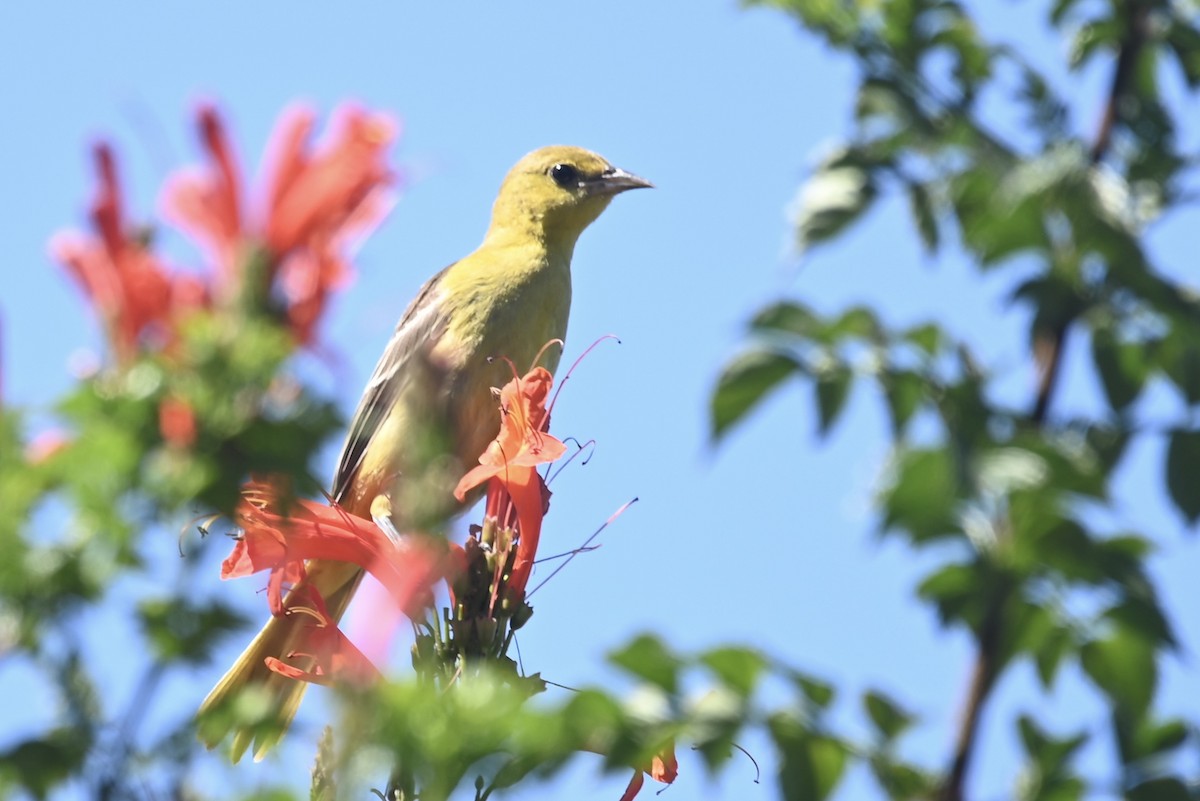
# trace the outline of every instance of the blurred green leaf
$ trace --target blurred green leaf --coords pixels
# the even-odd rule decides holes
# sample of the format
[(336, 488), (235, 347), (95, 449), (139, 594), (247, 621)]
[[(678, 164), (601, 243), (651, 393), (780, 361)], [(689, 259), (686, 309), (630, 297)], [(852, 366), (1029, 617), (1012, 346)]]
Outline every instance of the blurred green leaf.
[(842, 778), (847, 763), (847, 749), (843, 744), (827, 736), (811, 732), (796, 720), (782, 715), (775, 715), (769, 722), (769, 728), (780, 758), (779, 780), (782, 797), (791, 801), (821, 801), (829, 797)]
[(872, 690), (863, 695), (864, 706), (877, 732), (884, 741), (894, 740), (914, 723), (915, 717), (910, 713), (904, 710), (892, 699), (881, 692)]
[(815, 389), (819, 418), (819, 433), (823, 435), (827, 434), (842, 412), (851, 390), (854, 374), (847, 368), (839, 366), (818, 374), (815, 383)]
[(910, 183), (906, 185), (910, 209), (917, 230), (926, 252), (932, 254), (938, 249), (939, 241), (939, 232), (929, 191), (925, 185), (917, 183)]
[(1109, 633), (1086, 643), (1081, 648), (1080, 661), (1085, 673), (1109, 698), (1117, 708), (1135, 719), (1140, 718), (1146, 711), (1153, 697), (1157, 684), (1157, 664), (1155, 646), (1142, 634), (1124, 627), (1115, 627)]
[(1068, 61), (1069, 66), (1073, 69), (1078, 69), (1085, 65), (1090, 58), (1103, 48), (1116, 52), (1120, 30), (1117, 21), (1109, 17), (1091, 21), (1079, 27), (1071, 43)]
[(820, 319), (808, 307), (794, 301), (781, 301), (769, 305), (760, 310), (751, 321), (751, 331), (762, 333), (781, 333), (805, 337), (811, 337), (821, 325)]
[(712, 438), (718, 441), (731, 426), (745, 417), (765, 396), (785, 379), (802, 369), (799, 364), (792, 356), (768, 350), (757, 349), (743, 353), (725, 367), (711, 401)]
[(1196, 342), (1195, 334), (1177, 321), (1171, 328), (1161, 344), (1159, 360), (1166, 375), (1176, 386), (1188, 404), (1193, 405), (1200, 403), (1200, 343)]
[(866, 165), (852, 151), (843, 151), (836, 154), (820, 165), (802, 188), (794, 207), (792, 219), (798, 249), (803, 253), (815, 245), (832, 239), (861, 217), (875, 199), (877, 191), (872, 175)]
[(1113, 410), (1119, 412), (1127, 408), (1139, 395), (1149, 375), (1145, 346), (1135, 343), (1118, 342), (1111, 332), (1096, 329), (1092, 335), (1092, 355), (1106, 395)]
[(1134, 733), (1131, 757), (1135, 759), (1158, 756), (1176, 749), (1184, 743), (1192, 734), (1188, 724), (1179, 719), (1160, 722), (1144, 719)]
[(46, 799), (54, 789), (81, 771), (91, 743), (86, 734), (72, 727), (63, 727), (52, 731), (44, 737), (24, 740), (0, 753), (0, 787), (6, 780), (16, 783), (26, 789), (36, 799)]
[(683, 665), (682, 660), (676, 656), (657, 638), (647, 633), (639, 636), (627, 645), (609, 654), (609, 660), (632, 674), (669, 693), (675, 693), (679, 690), (678, 677)]
[(882, 525), (885, 529), (896, 528), (908, 532), (913, 541), (919, 543), (933, 539), (953, 535), (958, 527), (955, 514), (958, 503), (958, 488), (952, 459), (946, 449), (904, 451), (900, 454), (893, 469), (895, 479), (882, 495), (883, 517)]
[(1129, 790), (1125, 797), (1129, 801), (1194, 801), (1194, 797), (1184, 782), (1177, 778), (1169, 777), (1162, 777), (1148, 780), (1137, 785)]
[(1033, 655), (1039, 679), (1043, 687), (1048, 690), (1052, 687), (1058, 670), (1065, 658), (1074, 654), (1077, 650), (1076, 636), (1068, 626), (1058, 625), (1050, 629)]
[(723, 683), (743, 697), (749, 696), (754, 690), (758, 682), (768, 665), (768, 660), (762, 653), (754, 649), (731, 646), (724, 646), (707, 651), (699, 657), (699, 661), (713, 671)]
[(937, 778), (913, 766), (905, 764), (886, 754), (876, 754), (871, 757), (870, 766), (872, 773), (891, 801), (922, 801), (934, 797), (938, 783)]
[(920, 598), (932, 602), (937, 609), (940, 621), (944, 625), (959, 619), (976, 620), (981, 601), (979, 589), (987, 584), (986, 567), (982, 562), (968, 563), (954, 563), (943, 566), (931, 573), (918, 585), (917, 594)]
[(1173, 53), (1186, 82), (1191, 89), (1195, 90), (1200, 87), (1200, 30), (1196, 27), (1194, 18), (1188, 19), (1184, 10), (1176, 9), (1166, 36), (1167, 43)]
[(1081, 733), (1061, 738), (1055, 737), (1041, 728), (1032, 717), (1023, 714), (1018, 719), (1018, 729), (1024, 749), (1028, 757), (1037, 765), (1044, 776), (1052, 776), (1060, 773), (1069, 761), (1089, 739), (1087, 733)]
[(830, 683), (799, 671), (792, 670), (785, 673), (796, 687), (806, 701), (819, 710), (825, 710), (832, 704), (836, 695), (836, 688)]
[(931, 388), (925, 378), (914, 372), (898, 370), (886, 370), (879, 378), (887, 406), (894, 436), (898, 438), (904, 434), (910, 421), (921, 405)]
[(1195, 524), (1200, 517), (1200, 430), (1188, 429), (1176, 429), (1171, 433), (1166, 462), (1166, 483), (1172, 500), (1189, 525)]

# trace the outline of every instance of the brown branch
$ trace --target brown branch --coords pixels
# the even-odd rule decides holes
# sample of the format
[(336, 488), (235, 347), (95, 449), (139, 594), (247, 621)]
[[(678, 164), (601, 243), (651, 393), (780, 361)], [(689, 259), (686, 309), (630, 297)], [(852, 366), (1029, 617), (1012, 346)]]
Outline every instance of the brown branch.
[(1092, 163), (1096, 164), (1102, 160), (1110, 148), (1113, 131), (1122, 114), (1121, 104), (1128, 97), (1139, 57), (1150, 36), (1149, 23), (1149, 4), (1144, 0), (1127, 0), (1125, 4), (1126, 25), (1121, 41), (1108, 96), (1090, 153)]
[(998, 669), (1000, 636), (1003, 630), (1003, 610), (1006, 605), (1008, 590), (999, 592), (994, 604), (990, 606), (978, 633), (979, 651), (972, 669), (971, 680), (956, 741), (953, 759), (945, 781), (938, 795), (938, 801), (963, 801), (965, 780), (974, 750), (974, 746), (984, 705), (991, 692)]
[[(1005, 608), (1013, 588), (1000, 588), (986, 611), (978, 633), (978, 647), (956, 739), (953, 757), (944, 782), (938, 792), (938, 801), (964, 801), (966, 780), (978, 733), (980, 720), (1000, 667), (1000, 646)], [(1125, 0), (1126, 23), (1114, 69), (1107, 100), (1090, 153), (1091, 164), (1098, 164), (1107, 154), (1111, 146), (1114, 129), (1124, 111), (1122, 107), (1129, 96), (1138, 61), (1149, 36), (1149, 4), (1144, 0)], [(1072, 320), (1068, 318), (1036, 335), (1033, 348), (1039, 374), (1034, 401), (1028, 419), (1037, 428), (1044, 426), (1058, 383), (1066, 340)]]

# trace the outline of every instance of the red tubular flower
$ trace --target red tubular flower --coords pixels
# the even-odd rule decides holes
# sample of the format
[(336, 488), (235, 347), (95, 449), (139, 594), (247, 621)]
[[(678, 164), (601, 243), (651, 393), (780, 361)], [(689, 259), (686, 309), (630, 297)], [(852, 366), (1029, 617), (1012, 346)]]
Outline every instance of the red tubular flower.
[(242, 181), (236, 160), (221, 118), (212, 106), (203, 105), (198, 112), (198, 124), (202, 142), (212, 161), (211, 168), (207, 171), (197, 169), (182, 171), (169, 177), (163, 193), (161, 204), (164, 215), (206, 249), (215, 263), (219, 288), (226, 292), (234, 284), (242, 256), (241, 249), (245, 236), (240, 198)]
[(312, 111), (295, 109), (280, 122), (273, 140), (273, 168), (268, 182), (263, 235), (268, 248), (278, 261), (282, 291), (287, 300), (289, 320), (300, 342), (310, 343), (315, 323), (324, 311), (330, 292), (343, 284), (351, 272), (342, 252), (379, 222), (388, 210), (387, 187), (394, 178), (385, 161), (386, 149), (396, 136), (397, 126), (390, 118), (348, 105), (336, 112), (330, 138), (317, 152), (309, 153), (305, 147), (314, 124)]
[(450, 563), (429, 541), (415, 536), (395, 544), (371, 521), (349, 514), (338, 507), (296, 499), (286, 515), (279, 511), (276, 490), (265, 483), (248, 484), (234, 516), (241, 529), (241, 536), (222, 566), (221, 578), (226, 579), (249, 575), (264, 570), (270, 571), (267, 590), (270, 608), (274, 615), (305, 615), (312, 621), (304, 630), (302, 644), (283, 657), (308, 660), (312, 667), (306, 670), (274, 657), (265, 660), (270, 669), (290, 678), (324, 684), (337, 680), (360, 684), (375, 680), (379, 674), (368, 658), (345, 637), (326, 608), (325, 599), (310, 585), (286, 595), (283, 590), (298, 584), (305, 574), (305, 560), (316, 559), (350, 562), (361, 566), (380, 581), (400, 610), (411, 617), (418, 616), (431, 602), (431, 586), (445, 575)]
[(348, 562), (359, 565), (376, 577), (406, 614), (414, 617), (427, 604), (429, 588), (442, 576), (445, 560), (434, 553), (430, 544), (416, 537), (394, 544), (372, 521), (352, 515), (338, 507), (297, 499), (286, 515), (278, 511), (277, 493), (268, 484), (256, 483), (245, 488), (243, 500), (234, 513), (243, 534), (222, 566), (221, 578), (226, 579), (244, 576), (264, 570), (272, 571), (268, 583), (268, 600), (274, 615), (284, 614), (283, 588), (298, 581), (303, 575), (305, 560), (316, 559)]
[(673, 742), (652, 759), (650, 767), (636, 771), (620, 800), (621, 801), (631, 801), (638, 795), (644, 784), (644, 775), (648, 774), (656, 781), (666, 784), (672, 784), (677, 777), (678, 771), (678, 765), (674, 750)]
[(479, 458), (480, 464), (463, 476), (455, 490), (455, 496), (462, 502), (470, 490), (488, 481), (487, 514), (495, 517), (508, 500), (515, 507), (518, 536), (517, 553), (508, 586), (519, 595), (523, 594), (533, 565), (549, 492), (537, 470), (537, 466), (557, 460), (565, 451), (565, 444), (546, 432), (549, 422), (546, 404), (553, 381), (552, 375), (544, 368), (536, 367), (522, 378), (514, 378), (500, 392), (501, 429), (497, 437)]
[(173, 337), (179, 309), (204, 304), (204, 293), (195, 291), (194, 279), (188, 276), (172, 276), (150, 251), (143, 240), (133, 235), (123, 212), (123, 205), (113, 152), (107, 144), (99, 143), (93, 151), (99, 182), (98, 194), (91, 207), (90, 216), (97, 236), (91, 238), (72, 232), (60, 233), (51, 240), (50, 249), (53, 257), (65, 265), (82, 287), (100, 315), (117, 359), (125, 363), (135, 356), (141, 336), (151, 331), (168, 340)]
[(306, 598), (288, 607), (287, 613), (310, 616), (313, 620), (305, 632), (305, 650), (295, 650), (285, 655), (286, 659), (311, 659), (312, 669), (304, 670), (275, 657), (267, 657), (264, 662), (269, 669), (289, 678), (328, 686), (335, 681), (360, 686), (372, 684), (382, 677), (377, 668), (342, 632), (328, 611), (322, 597), (311, 591)]
[(393, 176), (386, 163), (386, 150), (396, 135), (396, 126), (389, 118), (348, 105), (336, 112), (331, 137), (314, 153), (308, 142), (316, 115), (309, 109), (294, 109), (284, 114), (268, 146), (270, 166), (261, 208), (250, 220), (243, 207), (241, 174), (220, 117), (211, 106), (203, 106), (199, 113), (200, 136), (210, 162), (206, 169), (178, 173), (168, 183), (162, 201), (164, 214), (208, 250), (217, 263), (220, 293), (233, 292), (244, 277), (240, 273), (251, 253), (265, 253), (267, 274), (261, 278), (266, 286), (275, 287), (285, 301), (287, 318), (299, 343), (312, 344), (315, 327), (327, 304), (330, 293), (343, 284), (351, 273), (343, 251), (382, 219), (389, 207), (386, 198)]

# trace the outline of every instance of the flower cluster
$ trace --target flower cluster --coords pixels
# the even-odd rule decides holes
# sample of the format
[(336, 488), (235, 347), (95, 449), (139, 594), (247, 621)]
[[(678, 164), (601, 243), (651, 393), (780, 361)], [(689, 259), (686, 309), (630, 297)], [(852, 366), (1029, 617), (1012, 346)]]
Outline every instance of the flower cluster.
[[(567, 447), (550, 433), (547, 404), (554, 379), (546, 369), (537, 367), (498, 390), (501, 428), (498, 435), (454, 489), (461, 502), (471, 490), (486, 484), (485, 519), (462, 547), (419, 535), (388, 536), (375, 521), (354, 516), (334, 505), (296, 499), (286, 511), (280, 508), (279, 492), (266, 483), (248, 485), (235, 517), (241, 533), (231, 555), (223, 563), (221, 578), (233, 578), (268, 570), (267, 599), (273, 615), (304, 615), (312, 620), (300, 648), (266, 662), (272, 671), (301, 681), (358, 685), (378, 680), (380, 673), (366, 656), (340, 631), (314, 581), (305, 581), (305, 560), (331, 560), (359, 566), (373, 575), (387, 590), (399, 610), (430, 633), (419, 635), (413, 658), (419, 672), (436, 680), (451, 676), (444, 688), (462, 677), (473, 660), (478, 666), (503, 660), (512, 634), (532, 613), (524, 600), (551, 494), (537, 468), (561, 458)], [(639, 794), (647, 774), (656, 781), (672, 783), (678, 770), (673, 747), (668, 746), (634, 775), (621, 799), (627, 801)], [(452, 608), (444, 617), (448, 627), (444, 635), (432, 607), (434, 585), (444, 580), (449, 588)], [(423, 651), (433, 664), (420, 660)], [(290, 663), (301, 659), (307, 668)]]
[(281, 509), (280, 494), (270, 484), (256, 483), (247, 486), (235, 515), (240, 532), (233, 551), (223, 563), (220, 577), (227, 580), (269, 570), (267, 596), (272, 615), (305, 615), (313, 621), (306, 629), (303, 646), (283, 657), (309, 659), (315, 668), (304, 671), (272, 656), (266, 663), (271, 670), (291, 678), (325, 684), (337, 679), (358, 685), (377, 677), (379, 672), (340, 630), (315, 582), (300, 583), (306, 576), (306, 560), (327, 560), (357, 565), (369, 572), (386, 588), (397, 607), (415, 620), (431, 602), (430, 587), (444, 576), (448, 562), (429, 538), (414, 535), (395, 542), (387, 537), (373, 521), (352, 515), (339, 507), (300, 499), (293, 500), (286, 510)]
[(269, 173), (257, 202), (250, 201), (223, 121), (214, 108), (205, 105), (198, 113), (198, 129), (209, 164), (170, 177), (161, 200), (165, 216), (195, 239), (206, 250), (213, 267), (200, 274), (173, 269), (151, 246), (150, 230), (136, 228), (127, 217), (114, 152), (105, 142), (95, 146), (93, 156), (100, 184), (89, 213), (93, 235), (65, 231), (52, 238), (50, 250), (82, 287), (100, 317), (117, 363), (129, 364), (143, 347), (158, 352), (177, 340), (181, 322), (193, 311), (249, 301), (276, 304), (298, 344), (313, 345), (316, 326), (330, 295), (350, 274), (344, 254), (353, 241), (375, 226), (387, 210), (389, 188), (395, 178), (385, 163), (386, 149), (396, 136), (396, 126), (389, 118), (348, 105), (339, 110), (327, 141), (316, 149), (309, 143), (316, 116), (307, 108), (286, 113), (272, 137)]

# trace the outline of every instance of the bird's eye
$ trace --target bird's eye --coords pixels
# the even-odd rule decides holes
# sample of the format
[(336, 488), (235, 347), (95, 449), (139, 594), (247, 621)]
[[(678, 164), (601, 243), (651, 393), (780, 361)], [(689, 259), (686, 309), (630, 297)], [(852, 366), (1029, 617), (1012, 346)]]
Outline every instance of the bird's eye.
[(574, 166), (564, 163), (560, 163), (554, 165), (550, 170), (550, 175), (557, 185), (566, 188), (572, 186), (578, 185), (579, 179), (579, 175), (578, 171)]

